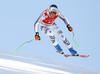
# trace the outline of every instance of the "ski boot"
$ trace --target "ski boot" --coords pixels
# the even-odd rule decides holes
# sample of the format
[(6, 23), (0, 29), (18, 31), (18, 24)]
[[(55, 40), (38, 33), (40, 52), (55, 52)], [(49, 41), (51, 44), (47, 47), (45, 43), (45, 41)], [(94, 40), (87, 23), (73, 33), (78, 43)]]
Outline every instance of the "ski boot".
[(59, 44), (55, 45), (57, 46), (54, 46), (57, 50), (59, 53), (63, 55), (64, 53), (61, 48)]
[(77, 51), (74, 50), (72, 46), (70, 49), (69, 47), (69, 50), (73, 57), (74, 56), (79, 56), (79, 53), (78, 55)]

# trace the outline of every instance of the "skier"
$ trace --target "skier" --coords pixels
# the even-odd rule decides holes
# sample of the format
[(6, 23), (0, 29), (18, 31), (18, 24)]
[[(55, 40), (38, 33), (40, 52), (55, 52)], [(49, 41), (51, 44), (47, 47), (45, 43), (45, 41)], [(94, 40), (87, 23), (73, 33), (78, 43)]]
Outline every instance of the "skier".
[(34, 25), (35, 36), (35, 40), (40, 40), (39, 31), (38, 33), (39, 24), (41, 24), (41, 30), (44, 34), (49, 35), (50, 38), (54, 47), (55, 47), (60, 54), (64, 54), (64, 53), (60, 46), (56, 40), (54, 35), (56, 35), (60, 37), (60, 38), (64, 43), (67, 47), (70, 53), (74, 56), (79, 56), (79, 55), (76, 50), (74, 50), (72, 46), (67, 39), (66, 37), (65, 39), (65, 35), (64, 37), (63, 33), (56, 24), (55, 22), (54, 22), (57, 17), (58, 17), (63, 20), (67, 27), (70, 32), (74, 31), (73, 30), (73, 29), (69, 24), (66, 18), (67, 17), (64, 17), (58, 9), (58, 7), (54, 4), (52, 4), (48, 9), (44, 10), (40, 16), (37, 20)]

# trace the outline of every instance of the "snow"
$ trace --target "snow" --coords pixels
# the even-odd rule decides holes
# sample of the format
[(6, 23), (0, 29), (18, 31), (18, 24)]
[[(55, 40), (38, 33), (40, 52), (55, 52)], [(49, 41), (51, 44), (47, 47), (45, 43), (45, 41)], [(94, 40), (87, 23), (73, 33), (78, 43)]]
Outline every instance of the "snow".
[[(64, 61), (66, 62), (59, 60), (61, 61), (57, 60), (56, 60), (48, 58), (38, 56), (30, 54), (23, 53), (19, 52), (14, 53), (13, 51), (0, 49), (0, 74), (100, 74), (100, 71), (93, 69), (83, 67), (67, 63), (67, 61)], [(67, 59), (66, 57), (65, 59)]]

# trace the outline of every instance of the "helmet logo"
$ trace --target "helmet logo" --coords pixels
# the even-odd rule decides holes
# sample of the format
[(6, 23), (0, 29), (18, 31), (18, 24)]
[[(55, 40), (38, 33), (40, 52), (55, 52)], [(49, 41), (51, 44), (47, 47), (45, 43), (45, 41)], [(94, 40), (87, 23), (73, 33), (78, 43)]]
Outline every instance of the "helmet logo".
[(52, 9), (53, 13), (54, 12), (58, 11), (56, 9)]

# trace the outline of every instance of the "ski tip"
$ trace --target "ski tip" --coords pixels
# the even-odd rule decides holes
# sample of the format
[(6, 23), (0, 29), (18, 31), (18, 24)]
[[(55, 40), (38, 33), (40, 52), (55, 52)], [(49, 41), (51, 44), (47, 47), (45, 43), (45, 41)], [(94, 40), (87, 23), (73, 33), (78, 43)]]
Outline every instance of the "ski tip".
[(86, 56), (89, 57), (91, 55)]
[(86, 58), (90, 57), (89, 56), (88, 54)]
[(88, 58), (89, 56), (88, 54), (87, 56), (83, 56), (83, 58)]

